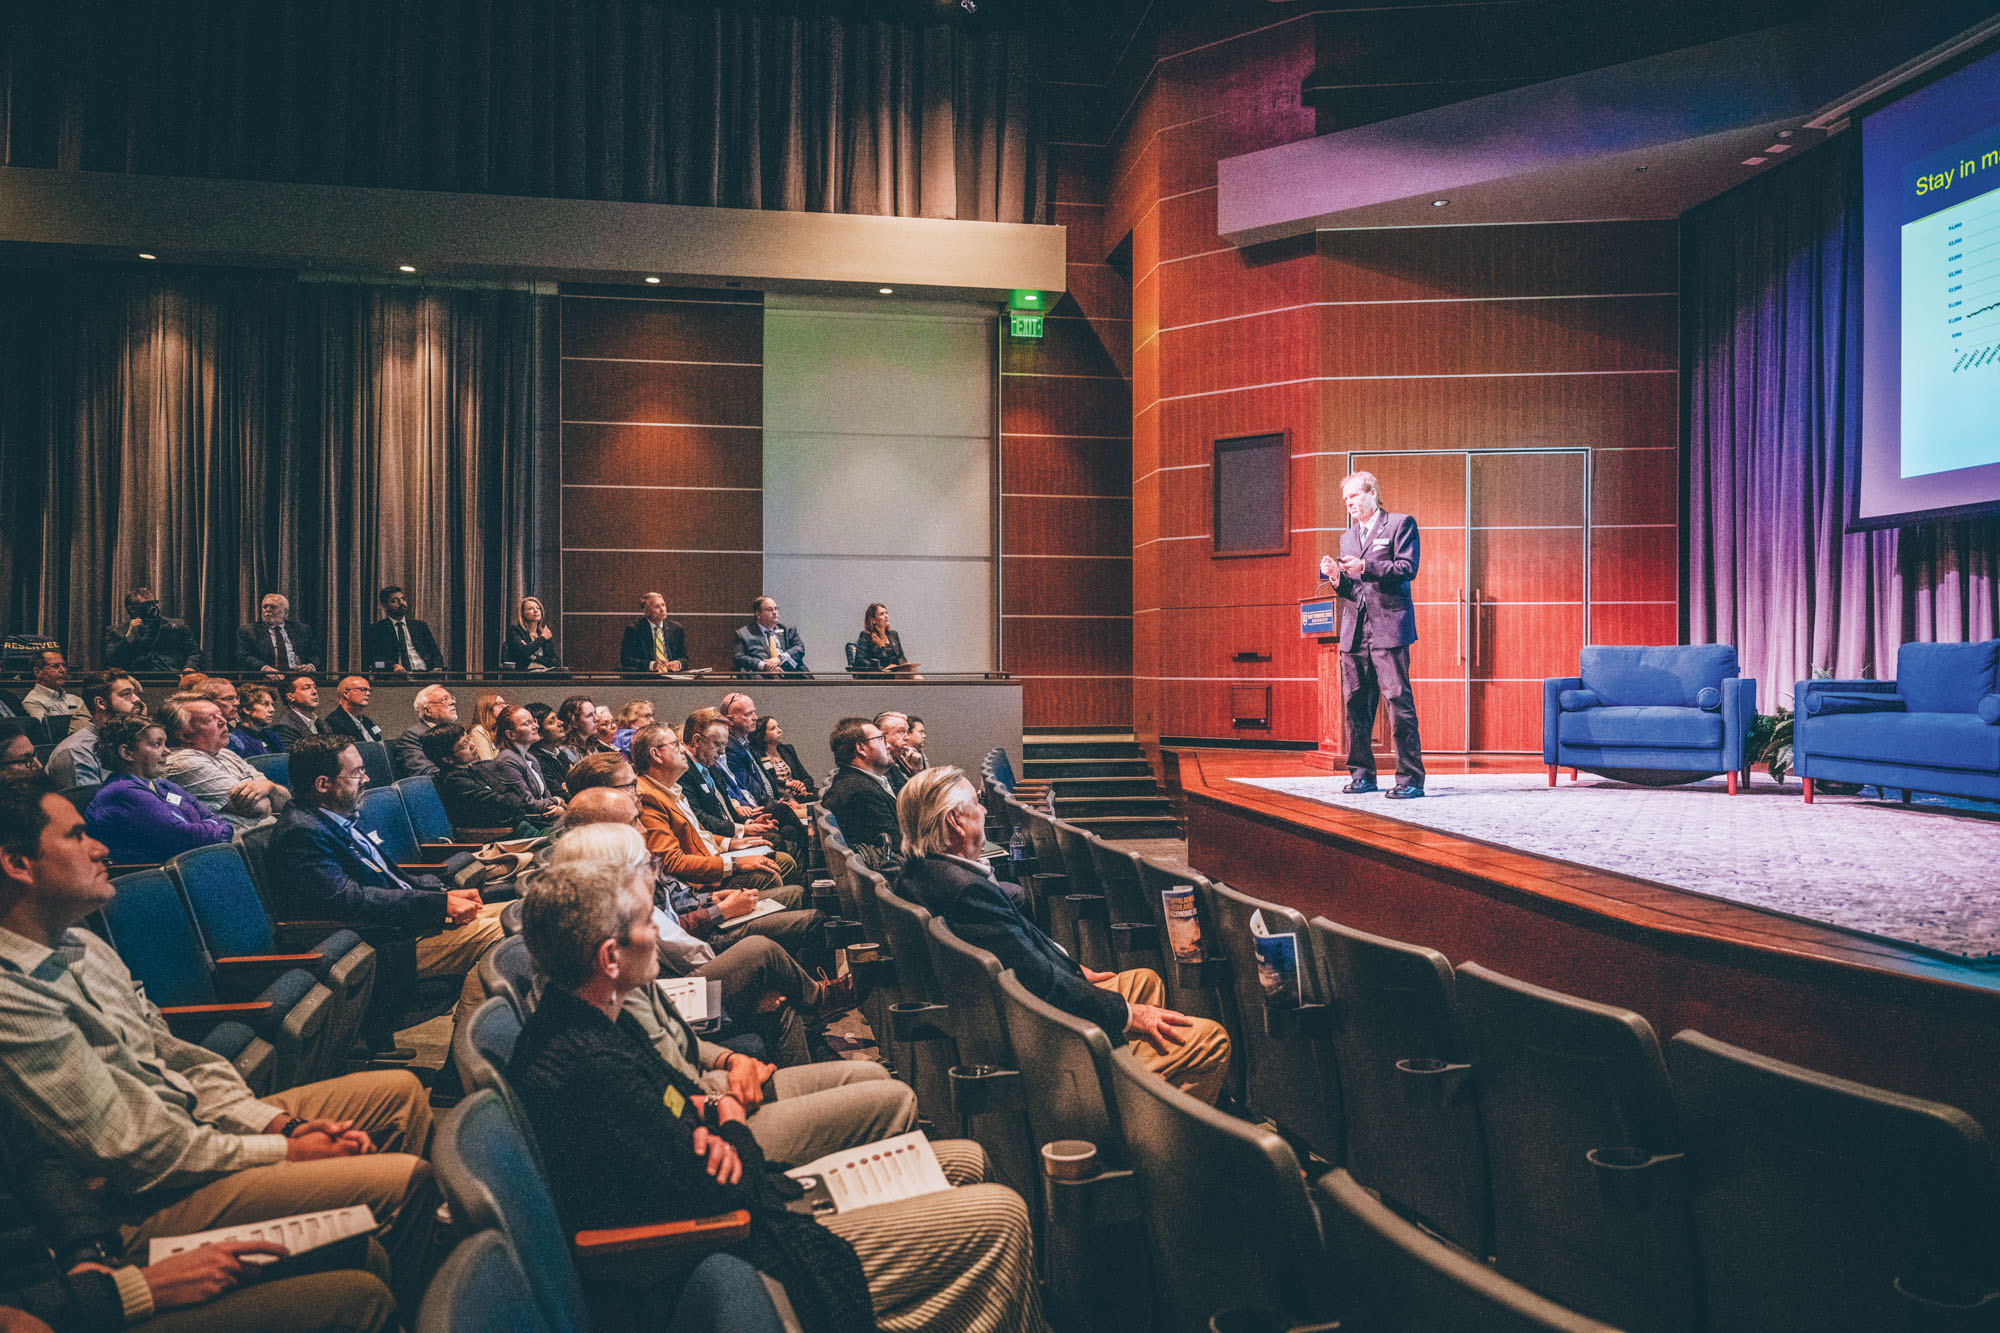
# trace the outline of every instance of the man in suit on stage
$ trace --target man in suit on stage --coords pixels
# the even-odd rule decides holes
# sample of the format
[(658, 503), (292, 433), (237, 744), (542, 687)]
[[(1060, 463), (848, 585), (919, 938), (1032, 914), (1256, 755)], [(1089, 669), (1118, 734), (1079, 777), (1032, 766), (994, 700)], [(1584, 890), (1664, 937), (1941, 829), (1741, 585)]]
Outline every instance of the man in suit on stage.
[(1418, 722), (1408, 677), (1409, 647), (1418, 638), (1410, 586), (1418, 571), (1420, 558), (1419, 526), (1411, 516), (1381, 510), (1376, 478), (1366, 471), (1349, 474), (1342, 482), (1343, 499), (1352, 524), (1342, 534), (1339, 557), (1322, 557), (1320, 575), (1330, 580), (1338, 573), (1336, 592), (1342, 604), (1341, 681), (1347, 716), (1351, 780), (1343, 790), (1355, 794), (1376, 790), (1376, 767), (1371, 740), (1378, 698), (1388, 707), (1397, 759), (1397, 785), (1386, 794), (1397, 800), (1423, 796), (1425, 773)]
[(620, 646), (620, 670), (626, 672), (678, 672), (686, 667), (685, 636), (683, 626), (666, 618), (666, 601), (661, 593), (646, 592), (642, 599), (642, 617), (625, 628)]
[(384, 618), (368, 626), (363, 632), (362, 655), (366, 666), (377, 671), (386, 670), (401, 673), (417, 673), (443, 669), (443, 656), (428, 624), (410, 616), (410, 604), (403, 588), (392, 585), (381, 590), (377, 600), (386, 613)]
[(806, 671), (802, 639), (797, 628), (780, 624), (778, 617), (779, 606), (774, 599), (764, 596), (756, 599), (753, 605), (754, 621), (736, 631), (733, 666), (736, 671), (746, 673), (802, 673)]
[(317, 645), (310, 627), (290, 618), (288, 599), (277, 593), (268, 593), (261, 599), (258, 621), (237, 631), (236, 659), (239, 669), (256, 668), (266, 676), (279, 677), (294, 671), (317, 671)]

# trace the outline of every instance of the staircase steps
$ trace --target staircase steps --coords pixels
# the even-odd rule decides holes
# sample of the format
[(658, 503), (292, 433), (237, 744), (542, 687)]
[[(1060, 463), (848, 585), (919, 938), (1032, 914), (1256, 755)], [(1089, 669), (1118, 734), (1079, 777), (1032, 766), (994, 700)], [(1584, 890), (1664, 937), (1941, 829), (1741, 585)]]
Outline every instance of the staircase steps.
[(1135, 738), (1129, 734), (1089, 735), (1031, 733), (1023, 738), (1020, 778), (1050, 784), (1056, 816), (1107, 839), (1177, 838), (1183, 835), (1170, 798), (1159, 788)]

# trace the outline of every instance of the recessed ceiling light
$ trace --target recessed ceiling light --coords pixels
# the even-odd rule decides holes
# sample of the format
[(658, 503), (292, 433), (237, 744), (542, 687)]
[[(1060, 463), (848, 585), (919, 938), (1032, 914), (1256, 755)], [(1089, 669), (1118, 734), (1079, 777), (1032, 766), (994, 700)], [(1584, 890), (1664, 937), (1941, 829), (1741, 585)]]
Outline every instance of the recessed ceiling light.
[(1769, 146), (1765, 151), (1766, 154), (1776, 155), (1789, 151), (1791, 144), (1780, 142)]
[(416, 269), (413, 265), (403, 264), (398, 266), (400, 272), (407, 273), (415, 273)]
[(893, 294), (893, 288), (885, 286), (877, 289), (880, 295), (889, 295)]
[(646, 284), (657, 285), (661, 283), (661, 278), (657, 276), (647, 276), (644, 280)]
[(1431, 206), (1436, 207), (1443, 207), (1449, 204), (1450, 200), (1441, 198), (1431, 201)]
[(1750, 167), (1754, 167), (1764, 164), (1768, 159), (1763, 156), (1753, 156), (1743, 160), (1742, 165)]
[(151, 253), (140, 252), (138, 256), (140, 259), (149, 261), (156, 260), (157, 256)]

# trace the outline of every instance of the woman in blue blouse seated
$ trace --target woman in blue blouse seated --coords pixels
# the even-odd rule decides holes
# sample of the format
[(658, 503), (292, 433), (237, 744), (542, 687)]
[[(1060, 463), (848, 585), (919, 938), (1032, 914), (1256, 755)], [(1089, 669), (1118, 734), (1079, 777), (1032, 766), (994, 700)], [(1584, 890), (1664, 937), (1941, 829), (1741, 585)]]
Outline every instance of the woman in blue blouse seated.
[(240, 698), (238, 720), (231, 730), (228, 747), (245, 758), (272, 753), (283, 753), (287, 747), (270, 725), (277, 711), (275, 698), (269, 688), (260, 684), (245, 684), (238, 689)]
[(158, 863), (188, 849), (230, 840), (235, 830), (230, 823), (214, 816), (197, 798), (163, 776), (168, 750), (164, 731), (158, 724), (143, 718), (119, 717), (99, 728), (95, 750), (106, 772), (113, 774), (90, 802), (84, 814), (89, 834), (109, 847), (112, 861), (123, 863)]
[(891, 628), (886, 606), (879, 602), (870, 604), (864, 614), (863, 628), (857, 640), (853, 669), (855, 673), (880, 673), (907, 662), (898, 634)]

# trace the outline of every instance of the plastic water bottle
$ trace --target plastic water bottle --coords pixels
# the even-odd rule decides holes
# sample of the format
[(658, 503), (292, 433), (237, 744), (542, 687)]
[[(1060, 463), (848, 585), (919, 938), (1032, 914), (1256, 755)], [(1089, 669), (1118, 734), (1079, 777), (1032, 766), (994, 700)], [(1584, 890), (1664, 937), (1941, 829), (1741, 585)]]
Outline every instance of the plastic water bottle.
[(1028, 841), (1022, 828), (1017, 826), (1013, 830), (1008, 843), (1008, 851), (1010, 863), (1017, 872), (1026, 860)]

